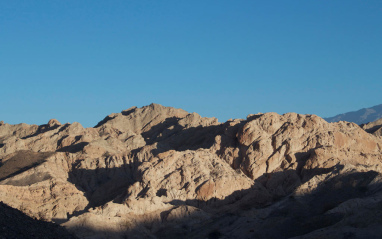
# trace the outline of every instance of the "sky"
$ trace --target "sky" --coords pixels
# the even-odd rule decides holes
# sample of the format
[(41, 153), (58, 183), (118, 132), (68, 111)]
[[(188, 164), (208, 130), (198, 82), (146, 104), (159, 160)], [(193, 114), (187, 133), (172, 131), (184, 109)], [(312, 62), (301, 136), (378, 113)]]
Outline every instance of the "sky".
[(86, 127), (92, 127), (107, 115), (135, 106), (142, 107), (152, 102), (197, 113), (204, 117), (217, 117), (221, 123), (231, 118), (244, 118), (249, 114), (263, 112), (314, 114), (325, 117), (382, 104), (382, 0), (355, 1), (351, 0), (341, 1), (272, 0), (266, 1), (246, 0), (196, 0), (190, 1), (180, 0), (146, 1), (112, 0), (108, 1), (94, 0), (0, 0), (0, 90), (1, 94), (0, 119), (8, 123), (46, 124), (53, 117), (62, 123), (79, 122)]

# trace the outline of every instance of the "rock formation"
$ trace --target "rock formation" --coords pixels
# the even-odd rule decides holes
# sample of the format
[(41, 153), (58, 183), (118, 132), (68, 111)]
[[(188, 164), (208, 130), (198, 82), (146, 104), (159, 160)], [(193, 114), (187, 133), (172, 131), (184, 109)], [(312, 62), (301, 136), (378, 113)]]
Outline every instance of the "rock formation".
[(296, 237), (303, 238), (319, 237), (338, 238), (349, 236), (370, 238), (381, 234), (382, 197), (381, 176), (382, 169), (381, 138), (368, 133), (356, 124), (347, 122), (329, 123), (317, 116), (291, 113), (280, 115), (273, 113), (250, 115), (245, 119), (238, 119), (220, 123), (214, 118), (203, 118), (197, 114), (155, 104), (139, 108), (134, 107), (106, 117), (93, 128), (83, 128), (79, 123), (63, 124), (54, 119), (41, 126), (21, 124), (17, 125), (0, 124), (0, 200), (34, 218), (59, 223), (80, 238), (288, 238)]
[(360, 125), (365, 131), (372, 134), (376, 136), (382, 136), (382, 118), (381, 118), (377, 120), (369, 123)]

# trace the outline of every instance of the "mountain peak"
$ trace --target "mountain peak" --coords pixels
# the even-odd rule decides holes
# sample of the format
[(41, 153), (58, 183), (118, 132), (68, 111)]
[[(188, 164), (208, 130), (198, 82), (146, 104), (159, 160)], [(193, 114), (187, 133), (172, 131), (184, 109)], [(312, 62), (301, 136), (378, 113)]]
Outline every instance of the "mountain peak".
[[(382, 139), (370, 134), (355, 124), (346, 122), (329, 123), (315, 115), (263, 113), (248, 115), (247, 119), (230, 120), (220, 124), (216, 118), (208, 118), (182, 110), (157, 104), (151, 104), (140, 108), (134, 107), (107, 116), (95, 128), (84, 128), (78, 123), (60, 125), (55, 119), (44, 125), (0, 125), (0, 200), (34, 218), (59, 223), (81, 238), (218, 238), (263, 238), (290, 238), (307, 235), (301, 238), (319, 238), (330, 233), (337, 239), (350, 234), (357, 238), (377, 238), (382, 232), (380, 220), (382, 184)], [(376, 129), (378, 123), (366, 129)]]
[(339, 114), (335, 116), (331, 117), (325, 118), (324, 119), (329, 122), (333, 122), (344, 121), (353, 122), (357, 124), (363, 124), (367, 123), (372, 122), (380, 118), (382, 118), (382, 104), (380, 104), (369, 108), (365, 108), (355, 111)]

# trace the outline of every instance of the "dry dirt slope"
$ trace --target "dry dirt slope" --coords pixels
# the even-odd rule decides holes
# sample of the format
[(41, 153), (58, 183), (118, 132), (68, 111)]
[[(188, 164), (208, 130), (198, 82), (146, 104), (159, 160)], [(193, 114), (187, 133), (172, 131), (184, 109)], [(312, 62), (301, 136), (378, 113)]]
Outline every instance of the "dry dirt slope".
[(347, 122), (329, 123), (314, 115), (302, 115), (291, 113), (280, 115), (273, 113), (250, 115), (245, 119), (231, 120), (221, 124), (214, 118), (202, 118), (198, 114), (154, 104), (140, 108), (135, 107), (108, 116), (93, 128), (83, 128), (79, 123), (63, 124), (51, 119), (46, 125), (18, 125), (0, 124), (0, 200), (9, 205), (35, 218), (59, 223), (81, 238), (306, 238), (378, 238), (381, 234), (382, 196), (381, 177), (382, 167), (381, 138), (366, 132), (356, 124)]

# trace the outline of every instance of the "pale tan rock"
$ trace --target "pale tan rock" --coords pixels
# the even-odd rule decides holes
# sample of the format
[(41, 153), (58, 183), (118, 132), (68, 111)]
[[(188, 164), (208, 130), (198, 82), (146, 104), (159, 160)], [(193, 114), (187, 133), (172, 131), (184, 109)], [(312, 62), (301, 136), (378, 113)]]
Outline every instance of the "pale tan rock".
[(61, 126), (61, 124), (58, 120), (54, 119), (50, 119), (52, 120), (49, 120), (48, 125), (49, 127), (60, 126)]
[(360, 125), (365, 131), (372, 134), (376, 136), (382, 136), (382, 118), (375, 121), (365, 124)]
[(78, 191), (75, 186), (67, 183), (60, 183), (49, 180), (41, 182), (28, 186), (0, 185), (0, 197), (2, 201), (10, 206), (20, 210), (32, 217), (44, 220), (66, 220), (68, 215), (84, 209), (88, 203), (82, 192)]
[[(227, 225), (220, 229), (228, 239), (233, 235), (238, 238), (250, 238), (245, 232), (253, 230), (244, 225), (260, 225), (293, 195), (300, 204), (328, 181), (342, 175), (373, 172), (382, 174), (382, 139), (366, 132), (356, 124), (344, 122), (328, 123), (318, 116), (290, 113), (282, 115), (271, 113), (250, 115), (245, 119), (230, 120), (225, 123), (219, 123), (216, 118), (204, 118), (197, 114), (178, 109), (154, 104), (140, 108), (133, 107), (120, 113), (110, 114), (94, 128), (84, 128), (78, 123), (62, 125), (55, 119), (42, 126), (21, 124), (17, 125), (0, 124), (0, 200), (34, 217), (46, 220), (67, 221), (64, 225), (82, 238), (129, 237), (172, 237), (164, 233), (169, 227), (193, 238), (208, 238), (209, 228), (202, 225), (215, 225), (214, 221)], [(380, 199), (376, 194), (371, 198), (346, 200), (339, 206), (331, 209), (333, 213), (356, 213), (356, 209)], [(364, 187), (375, 187), (378, 192), (379, 180), (375, 180)], [(239, 221), (260, 219), (252, 224)], [(243, 229), (243, 234), (234, 234)], [(230, 218), (231, 213), (237, 216)]]
[(185, 117), (188, 113), (183, 110), (170, 107), (166, 107), (156, 104), (151, 104), (151, 105), (140, 108), (133, 107), (127, 110), (117, 114), (112, 114), (108, 116), (96, 126), (102, 134), (110, 134), (116, 136), (125, 132), (131, 132), (135, 134), (140, 134), (147, 131), (151, 129), (151, 127), (157, 125), (170, 118), (180, 118)]
[(355, 164), (359, 163), (371, 165), (379, 162), (381, 158), (379, 156), (372, 162), (364, 161), (360, 153), (372, 156), (379, 152), (381, 141), (369, 135), (362, 130), (355, 124), (342, 122), (329, 124), (319, 117), (312, 115), (301, 115), (289, 113), (282, 116), (272, 113), (266, 113), (245, 124), (243, 128), (238, 132), (238, 138), (240, 143), (248, 148), (245, 152), (245, 157), (240, 167), (250, 176), (255, 179), (265, 173), (270, 173), (279, 168), (286, 169), (291, 168), (296, 169), (296, 164), (307, 165), (303, 168), (310, 169), (313, 161), (318, 160), (321, 164), (316, 164), (312, 167), (331, 167), (338, 163), (347, 161)]

